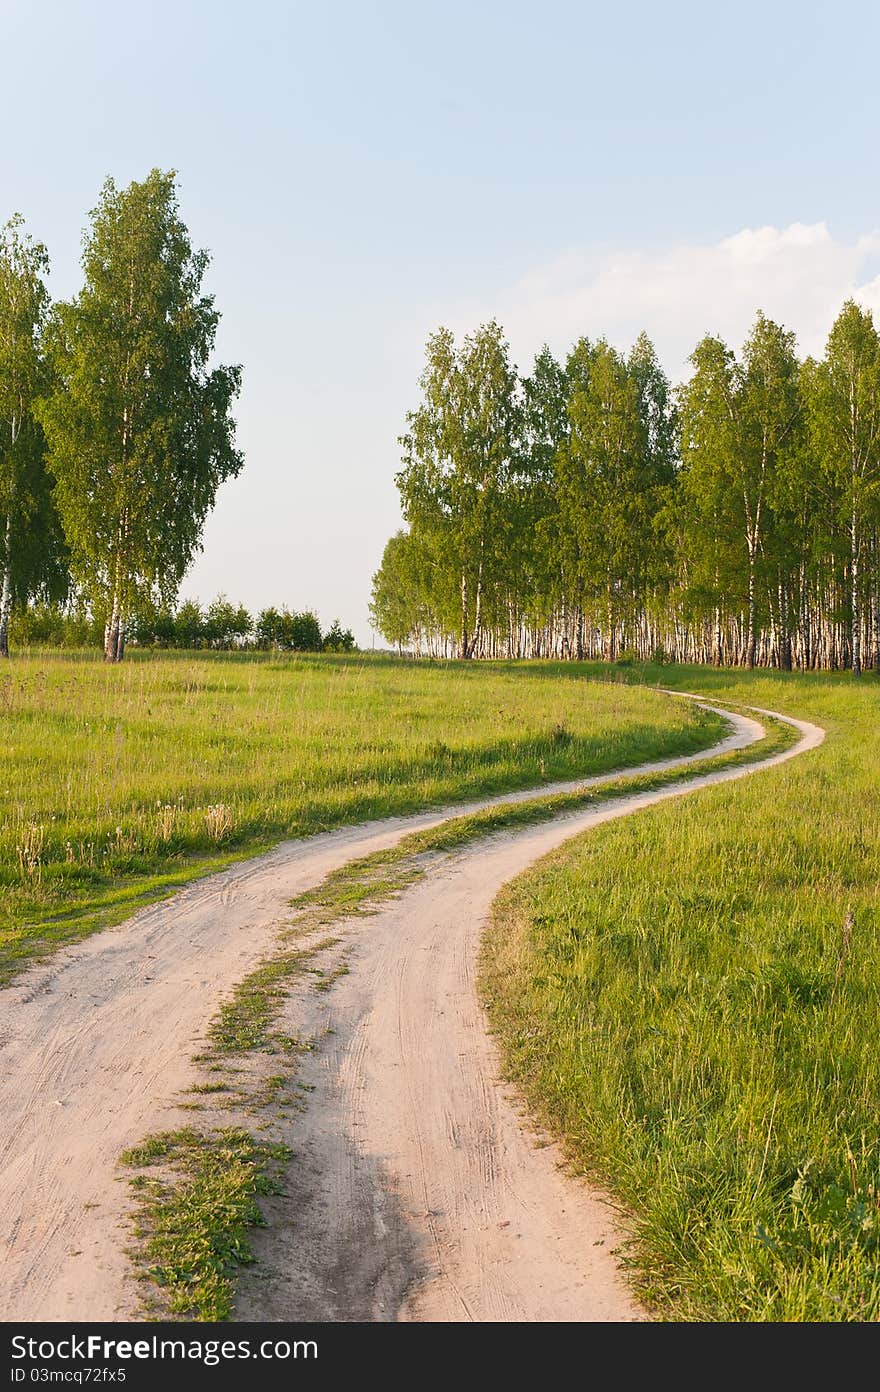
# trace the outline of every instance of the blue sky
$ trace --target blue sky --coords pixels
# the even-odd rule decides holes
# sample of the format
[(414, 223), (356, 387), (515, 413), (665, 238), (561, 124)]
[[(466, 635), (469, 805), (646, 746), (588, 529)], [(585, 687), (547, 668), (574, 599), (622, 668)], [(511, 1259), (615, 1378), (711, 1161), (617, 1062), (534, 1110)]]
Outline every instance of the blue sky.
[(219, 353), (244, 366), (239, 438), (248, 458), (241, 477), (223, 488), (184, 592), (207, 600), (220, 589), (254, 607), (269, 603), (316, 607), (326, 624), (337, 614), (367, 645), (369, 579), (399, 518), (393, 480), (405, 410), (415, 404), (424, 338), (441, 321), (460, 331), (495, 313), (505, 326), (522, 367), (545, 338), (561, 352), (581, 332), (627, 344), (643, 325), (654, 338), (670, 373), (679, 377), (692, 342), (709, 328), (739, 342), (759, 306), (798, 331), (805, 351), (817, 351), (841, 299), (851, 292), (880, 312), (877, 62), (880, 10), (875, 4), (744, 3), (724, 8), (688, 3), (402, 3), (282, 4), (272, 0), (115, 4), (99, 0), (1, 1), (6, 123), (0, 154), (1, 218), (19, 210), (51, 250), (53, 294), (76, 292), (81, 229), (106, 174), (124, 184), (156, 165), (179, 170), (182, 209), (196, 242), (212, 252), (210, 283), (223, 316)]

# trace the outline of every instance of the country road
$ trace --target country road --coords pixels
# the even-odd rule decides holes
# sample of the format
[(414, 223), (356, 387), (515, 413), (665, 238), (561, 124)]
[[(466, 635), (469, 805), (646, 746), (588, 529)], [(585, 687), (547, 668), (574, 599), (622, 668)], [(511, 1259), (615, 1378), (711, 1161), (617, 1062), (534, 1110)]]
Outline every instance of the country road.
[[(711, 751), (625, 770), (632, 774), (681, 766), (684, 778), (673, 786), (579, 810), (542, 824), (491, 836), (429, 866), (426, 876), (375, 915), (346, 928), (347, 973), (327, 992), (295, 987), (284, 1010), (288, 1032), (317, 1042), (300, 1066), (310, 1103), (289, 1122), (294, 1159), (285, 1197), (266, 1201), (271, 1225), (255, 1237), (259, 1263), (244, 1280), (238, 1304), (239, 1320), (632, 1320), (642, 1318), (620, 1277), (613, 1250), (622, 1234), (607, 1203), (561, 1169), (556, 1151), (533, 1134), (498, 1075), (497, 1060), (474, 990), (475, 962), (482, 925), (500, 886), (577, 832), (693, 790), (750, 774), (751, 765), (686, 778), (688, 764), (754, 742), (762, 733), (757, 721), (724, 711), (733, 732)], [(271, 949), (290, 900), (339, 866), (462, 811), (604, 782), (584, 780), (412, 817), (391, 819), (283, 844), (266, 856), (234, 866), (53, 957), (0, 994), (0, 1226), (7, 1242), (0, 1287), (0, 1318), (5, 1320), (134, 1319), (142, 1295), (126, 1259), (128, 1188), (117, 1167), (119, 1153), (151, 1131), (191, 1120), (176, 1104), (197, 1075), (191, 1059), (201, 1032), (226, 992)], [(820, 744), (822, 729), (793, 720), (801, 735), (797, 745), (755, 766), (763, 770)]]

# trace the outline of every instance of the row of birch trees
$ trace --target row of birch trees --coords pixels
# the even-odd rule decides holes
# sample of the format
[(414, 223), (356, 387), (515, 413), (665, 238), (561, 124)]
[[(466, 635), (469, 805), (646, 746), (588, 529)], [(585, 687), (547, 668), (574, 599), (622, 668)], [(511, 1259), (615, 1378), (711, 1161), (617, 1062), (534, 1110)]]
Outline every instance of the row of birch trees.
[(221, 482), (242, 468), (230, 410), (240, 388), (240, 368), (210, 365), (219, 319), (213, 298), (202, 290), (209, 255), (194, 249), (180, 214), (175, 173), (156, 170), (122, 190), (108, 179), (91, 216), (82, 251), (83, 287), (75, 298), (52, 305), (47, 288), (48, 254), (17, 215), (0, 230), (0, 655), (7, 656), (11, 605), (63, 599), (73, 587), (102, 621), (106, 659), (121, 661), (131, 620), (145, 607), (172, 604), (185, 571), (200, 543), (203, 525)]
[(398, 483), (407, 527), (389, 540), (373, 584), (373, 623), (391, 644), (425, 655), (679, 660), (783, 668), (880, 668), (880, 338), (869, 311), (848, 300), (831, 328), (822, 360), (799, 358), (793, 334), (760, 313), (738, 356), (720, 337), (705, 336), (692, 352), (689, 379), (674, 390), (644, 333), (626, 355), (604, 340), (580, 339), (562, 361), (544, 347), (527, 377), (517, 374), (500, 325), (491, 321), (458, 342), (443, 328), (428, 340), (420, 403), (408, 416)]

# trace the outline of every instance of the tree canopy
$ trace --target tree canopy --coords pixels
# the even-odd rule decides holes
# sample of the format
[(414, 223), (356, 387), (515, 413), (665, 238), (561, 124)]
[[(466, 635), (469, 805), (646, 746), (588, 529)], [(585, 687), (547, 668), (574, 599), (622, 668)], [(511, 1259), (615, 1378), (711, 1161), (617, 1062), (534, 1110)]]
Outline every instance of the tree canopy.
[(49, 384), (42, 339), (50, 303), (45, 281), (49, 263), (46, 248), (25, 232), (23, 218), (15, 215), (0, 231), (0, 656), (8, 656), (8, 628), (11, 605), (41, 592), (43, 598), (57, 597), (65, 592), (67, 578), (65, 548), (52, 493), (53, 481), (46, 465), (45, 439), (34, 410)]
[(213, 298), (201, 289), (209, 255), (194, 250), (179, 211), (175, 173), (153, 170), (145, 180), (121, 189), (109, 178), (93, 211), (82, 258), (85, 283), (78, 297), (56, 305), (47, 340), (53, 380), (38, 412), (48, 443), (50, 468), (56, 480), (55, 496), (71, 555), (71, 572), (94, 606), (107, 616), (105, 652), (110, 661), (123, 655), (126, 626), (139, 604), (172, 598), (199, 544), (204, 521), (221, 483), (241, 470), (243, 460), (235, 445), (230, 407), (240, 389), (240, 368), (209, 365), (219, 318)]
[(710, 334), (693, 349), (688, 379), (674, 392), (645, 333), (627, 355), (605, 340), (579, 339), (562, 362), (544, 346), (525, 378), (515, 371), (499, 324), (483, 325), (458, 345), (442, 328), (428, 342), (421, 403), (409, 416), (398, 483), (408, 529), (391, 538), (373, 582), (372, 618), (389, 642), (421, 652), (467, 656), (641, 656), (789, 667), (843, 666), (880, 668), (880, 340), (869, 311), (847, 301), (833, 326), (822, 361), (799, 360), (793, 334), (760, 312), (740, 353)]

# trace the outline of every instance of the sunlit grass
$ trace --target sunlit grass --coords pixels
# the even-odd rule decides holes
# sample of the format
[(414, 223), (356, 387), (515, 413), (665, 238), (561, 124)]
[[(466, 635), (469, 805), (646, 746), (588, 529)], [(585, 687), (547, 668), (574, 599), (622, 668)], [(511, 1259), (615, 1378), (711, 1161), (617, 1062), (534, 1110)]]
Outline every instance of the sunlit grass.
[(265, 1224), (259, 1201), (261, 1196), (280, 1193), (279, 1177), (290, 1152), (283, 1146), (258, 1140), (239, 1127), (204, 1134), (190, 1129), (154, 1134), (121, 1157), (121, 1165), (141, 1172), (132, 1183), (138, 1200), (135, 1232), (139, 1240), (142, 1274), (162, 1290), (161, 1314), (209, 1322), (231, 1318), (234, 1272), (254, 1259), (249, 1237), (250, 1230)]
[(54, 653), (15, 658), (0, 669), (0, 714), (5, 738), (0, 790), (0, 981), (31, 957), (113, 921), (229, 859), (322, 829), (557, 779), (597, 773), (656, 757), (699, 750), (715, 740), (719, 722), (654, 693), (589, 685), (564, 668), (399, 661), (378, 658), (186, 654), (140, 655), (109, 669), (95, 656)]
[(584, 1170), (600, 1178), (635, 1217), (634, 1257), (642, 1292), (669, 1318), (724, 1320), (870, 1320), (880, 1318), (880, 995), (880, 727), (875, 679), (757, 675), (668, 668), (628, 674), (804, 716), (828, 728), (825, 746), (795, 761), (592, 830), (555, 853), (501, 893), (484, 950), (483, 986), (508, 1069)]

